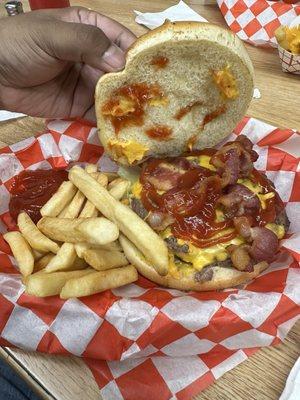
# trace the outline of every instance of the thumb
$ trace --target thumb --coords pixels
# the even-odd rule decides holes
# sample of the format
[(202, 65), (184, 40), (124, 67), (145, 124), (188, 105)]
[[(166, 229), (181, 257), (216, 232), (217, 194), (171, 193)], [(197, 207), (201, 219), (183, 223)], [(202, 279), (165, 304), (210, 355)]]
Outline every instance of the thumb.
[(53, 22), (53, 19), (50, 23), (49, 30), (43, 29), (47, 34), (46, 39), (48, 43), (47, 48), (51, 55), (61, 60), (86, 63), (92, 67), (108, 72), (122, 69), (125, 64), (125, 54), (117, 45), (110, 41), (101, 29), (95, 26), (81, 23), (74, 23), (59, 21)]

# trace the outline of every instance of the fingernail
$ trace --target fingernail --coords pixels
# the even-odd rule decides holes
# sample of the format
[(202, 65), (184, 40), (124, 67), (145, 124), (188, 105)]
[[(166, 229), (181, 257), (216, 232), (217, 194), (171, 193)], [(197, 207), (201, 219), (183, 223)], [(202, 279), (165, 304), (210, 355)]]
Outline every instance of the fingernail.
[(125, 54), (119, 47), (112, 43), (111, 45), (103, 55), (102, 58), (105, 63), (109, 65), (112, 69), (117, 70), (119, 70), (123, 68), (125, 64)]

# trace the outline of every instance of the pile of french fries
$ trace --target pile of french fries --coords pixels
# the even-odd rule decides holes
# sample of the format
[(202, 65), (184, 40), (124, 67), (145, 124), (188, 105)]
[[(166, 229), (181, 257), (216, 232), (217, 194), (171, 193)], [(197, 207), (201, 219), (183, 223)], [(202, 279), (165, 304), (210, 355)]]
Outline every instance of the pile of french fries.
[(125, 256), (118, 240), (120, 231), (135, 244), (160, 274), (167, 274), (168, 259), (166, 246), (160, 237), (126, 205), (128, 201), (126, 197), (130, 186), (130, 182), (115, 175), (98, 172), (96, 165), (88, 164), (85, 169), (75, 166), (69, 172), (69, 180), (62, 183), (58, 190), (41, 209), (42, 218), (36, 225), (25, 212), (20, 213), (17, 220), (19, 230), (6, 233), (4, 238), (10, 246), (12, 252), (17, 262), (26, 289), (26, 293), (40, 297), (59, 295), (62, 299), (75, 298), (86, 296), (128, 284), (137, 280), (139, 276), (134, 266), (130, 265)]

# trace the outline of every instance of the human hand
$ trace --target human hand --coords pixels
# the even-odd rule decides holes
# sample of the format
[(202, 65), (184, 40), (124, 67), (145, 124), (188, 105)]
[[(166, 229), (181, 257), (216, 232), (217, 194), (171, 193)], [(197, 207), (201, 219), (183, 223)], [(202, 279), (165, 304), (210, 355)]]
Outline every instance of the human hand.
[(33, 116), (52, 118), (75, 117), (94, 118), (94, 89), (99, 77), (105, 73), (122, 69), (125, 63), (125, 51), (136, 39), (135, 35), (119, 23), (109, 18), (84, 8), (78, 7), (71, 7), (66, 9), (44, 10), (31, 12), (12, 17), (3, 18), (0, 22), (0, 108), (24, 113)]

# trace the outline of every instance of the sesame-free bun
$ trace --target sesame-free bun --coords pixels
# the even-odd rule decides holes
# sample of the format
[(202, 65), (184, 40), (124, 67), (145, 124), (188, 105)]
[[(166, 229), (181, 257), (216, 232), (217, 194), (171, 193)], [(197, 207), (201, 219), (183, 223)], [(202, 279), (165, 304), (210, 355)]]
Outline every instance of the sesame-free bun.
[[(160, 27), (140, 37), (128, 51), (124, 70), (116, 73), (107, 73), (100, 78), (96, 88), (96, 113), (100, 139), (106, 151), (118, 162), (124, 164), (134, 164), (142, 162), (148, 157), (176, 156), (186, 151), (189, 146), (198, 149), (214, 146), (229, 134), (245, 114), (253, 95), (253, 66), (241, 40), (231, 31), (209, 23), (189, 22), (168, 22)], [(145, 103), (143, 124), (139, 126), (132, 125), (123, 127), (117, 134), (110, 118), (103, 114), (103, 107), (110, 100), (116, 98), (116, 91), (124, 86), (141, 83), (159, 86), (166, 101), (154, 105)], [(112, 139), (122, 142), (135, 141), (147, 149), (139, 159), (133, 161), (114, 152), (108, 144)], [(238, 90), (235, 95), (224, 93), (215, 79), (221, 71), (227, 71), (234, 79), (234, 87)], [(144, 132), (156, 126), (164, 126), (172, 131), (167, 140), (162, 141), (148, 137)], [(160, 56), (167, 60), (166, 66), (160, 67), (153, 62)], [(178, 119), (178, 112), (191, 104), (193, 105), (185, 115)], [(207, 116), (220, 113), (211, 118)], [(226, 85), (226, 80), (220, 84)]]
[(264, 262), (261, 262), (253, 266), (253, 272), (246, 272), (240, 271), (234, 268), (228, 268), (220, 266), (213, 266), (213, 272), (212, 279), (205, 282), (196, 282), (194, 273), (180, 278), (173, 277), (170, 273), (164, 276), (159, 275), (133, 243), (128, 240), (125, 236), (121, 235), (119, 239), (125, 255), (129, 262), (134, 265), (140, 274), (152, 281), (162, 286), (180, 290), (208, 291), (229, 288), (245, 283), (255, 278), (268, 267), (268, 263)]

